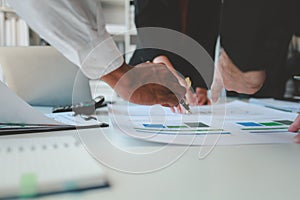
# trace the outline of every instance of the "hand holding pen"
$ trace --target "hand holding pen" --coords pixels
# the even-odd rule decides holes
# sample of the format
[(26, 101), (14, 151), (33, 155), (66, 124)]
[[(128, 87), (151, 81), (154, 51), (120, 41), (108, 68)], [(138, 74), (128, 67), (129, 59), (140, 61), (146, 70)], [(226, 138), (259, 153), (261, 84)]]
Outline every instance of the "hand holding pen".
[[(160, 63), (165, 64), (168, 68), (175, 76), (178, 80), (180, 84), (181, 85), (185, 87), (187, 92), (186, 95), (187, 96), (189, 97), (192, 94), (190, 88), (191, 86), (191, 82), (189, 78), (185, 78), (187, 79), (185, 80), (181, 77), (178, 74), (169, 60), (166, 56), (157, 56), (153, 61), (153, 63)], [(189, 105), (188, 98), (183, 97), (183, 98), (179, 100), (179, 104), (180, 105), (176, 106), (178, 114), (179, 113), (191, 113)], [(175, 108), (173, 107), (171, 107), (171, 111), (174, 112), (175, 112)]]
[[(183, 99), (181, 99), (180, 102), (179, 102), (182, 107), (185, 107), (183, 108), (187, 111), (185, 112), (190, 114), (192, 113), (190, 109), (188, 100), (185, 98)], [(191, 81), (189, 77), (185, 78), (185, 80), (187, 92), (187, 94), (189, 90), (190, 92), (191, 82)]]

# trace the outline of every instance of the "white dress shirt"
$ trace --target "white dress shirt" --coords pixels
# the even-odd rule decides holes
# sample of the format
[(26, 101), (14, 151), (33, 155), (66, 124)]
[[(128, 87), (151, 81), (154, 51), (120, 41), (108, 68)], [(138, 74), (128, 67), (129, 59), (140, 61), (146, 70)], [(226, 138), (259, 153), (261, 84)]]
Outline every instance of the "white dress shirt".
[(105, 28), (105, 24), (101, 6), (100, 0), (10, 0), (9, 2), (16, 11), (18, 15), (26, 21), (30, 27), (72, 62), (81, 68), (84, 74), (91, 79), (97, 79), (104, 75), (109, 73), (121, 66), (124, 61), (123, 56), (117, 48), (112, 38), (107, 32)]

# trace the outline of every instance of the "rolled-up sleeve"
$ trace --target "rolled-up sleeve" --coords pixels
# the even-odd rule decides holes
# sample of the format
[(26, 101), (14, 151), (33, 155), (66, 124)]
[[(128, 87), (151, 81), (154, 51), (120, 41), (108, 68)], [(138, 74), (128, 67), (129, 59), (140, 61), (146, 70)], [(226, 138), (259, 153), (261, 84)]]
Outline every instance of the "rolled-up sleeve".
[(73, 63), (80, 67), (85, 75), (91, 79), (97, 79), (113, 71), (122, 65), (124, 61), (123, 56), (116, 46), (112, 38), (107, 32), (105, 28), (105, 24), (100, 0), (11, 0), (10, 3), (12, 7), (16, 10), (17, 14), (27, 22), (29, 26)]

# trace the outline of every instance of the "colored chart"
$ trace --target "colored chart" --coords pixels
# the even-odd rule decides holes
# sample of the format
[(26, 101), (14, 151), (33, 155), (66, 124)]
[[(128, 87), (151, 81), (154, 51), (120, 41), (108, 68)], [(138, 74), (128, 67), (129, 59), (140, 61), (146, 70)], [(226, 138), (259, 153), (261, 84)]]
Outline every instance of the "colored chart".
[(271, 121), (255, 122), (250, 122), (252, 121), (246, 122), (237, 122), (236, 124), (240, 125), (242, 127), (241, 130), (248, 131), (251, 133), (270, 133), (283, 132), (287, 132), (289, 125), (291, 125), (293, 122), (289, 120), (269, 120)]
[(202, 122), (184, 122), (186, 123), (179, 124), (173, 123), (175, 124), (162, 124), (152, 123), (154, 124), (148, 123), (144, 123), (143, 122), (142, 127), (135, 127), (134, 129), (139, 132), (151, 133), (160, 134), (181, 135), (196, 135), (217, 134), (231, 134), (231, 133), (220, 128), (214, 128)]

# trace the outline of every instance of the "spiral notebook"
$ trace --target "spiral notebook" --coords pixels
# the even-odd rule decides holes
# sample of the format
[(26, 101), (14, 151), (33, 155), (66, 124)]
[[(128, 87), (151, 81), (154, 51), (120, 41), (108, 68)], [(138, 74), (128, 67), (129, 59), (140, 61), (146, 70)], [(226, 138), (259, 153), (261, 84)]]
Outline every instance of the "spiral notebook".
[(98, 163), (90, 156), (81, 143), (71, 136), (62, 136), (60, 137), (45, 137), (35, 138), (13, 139), (0, 139), (0, 146), (0, 199), (20, 197), (34, 197), (73, 191), (79, 191), (100, 188), (108, 186), (108, 182), (104, 172)]

